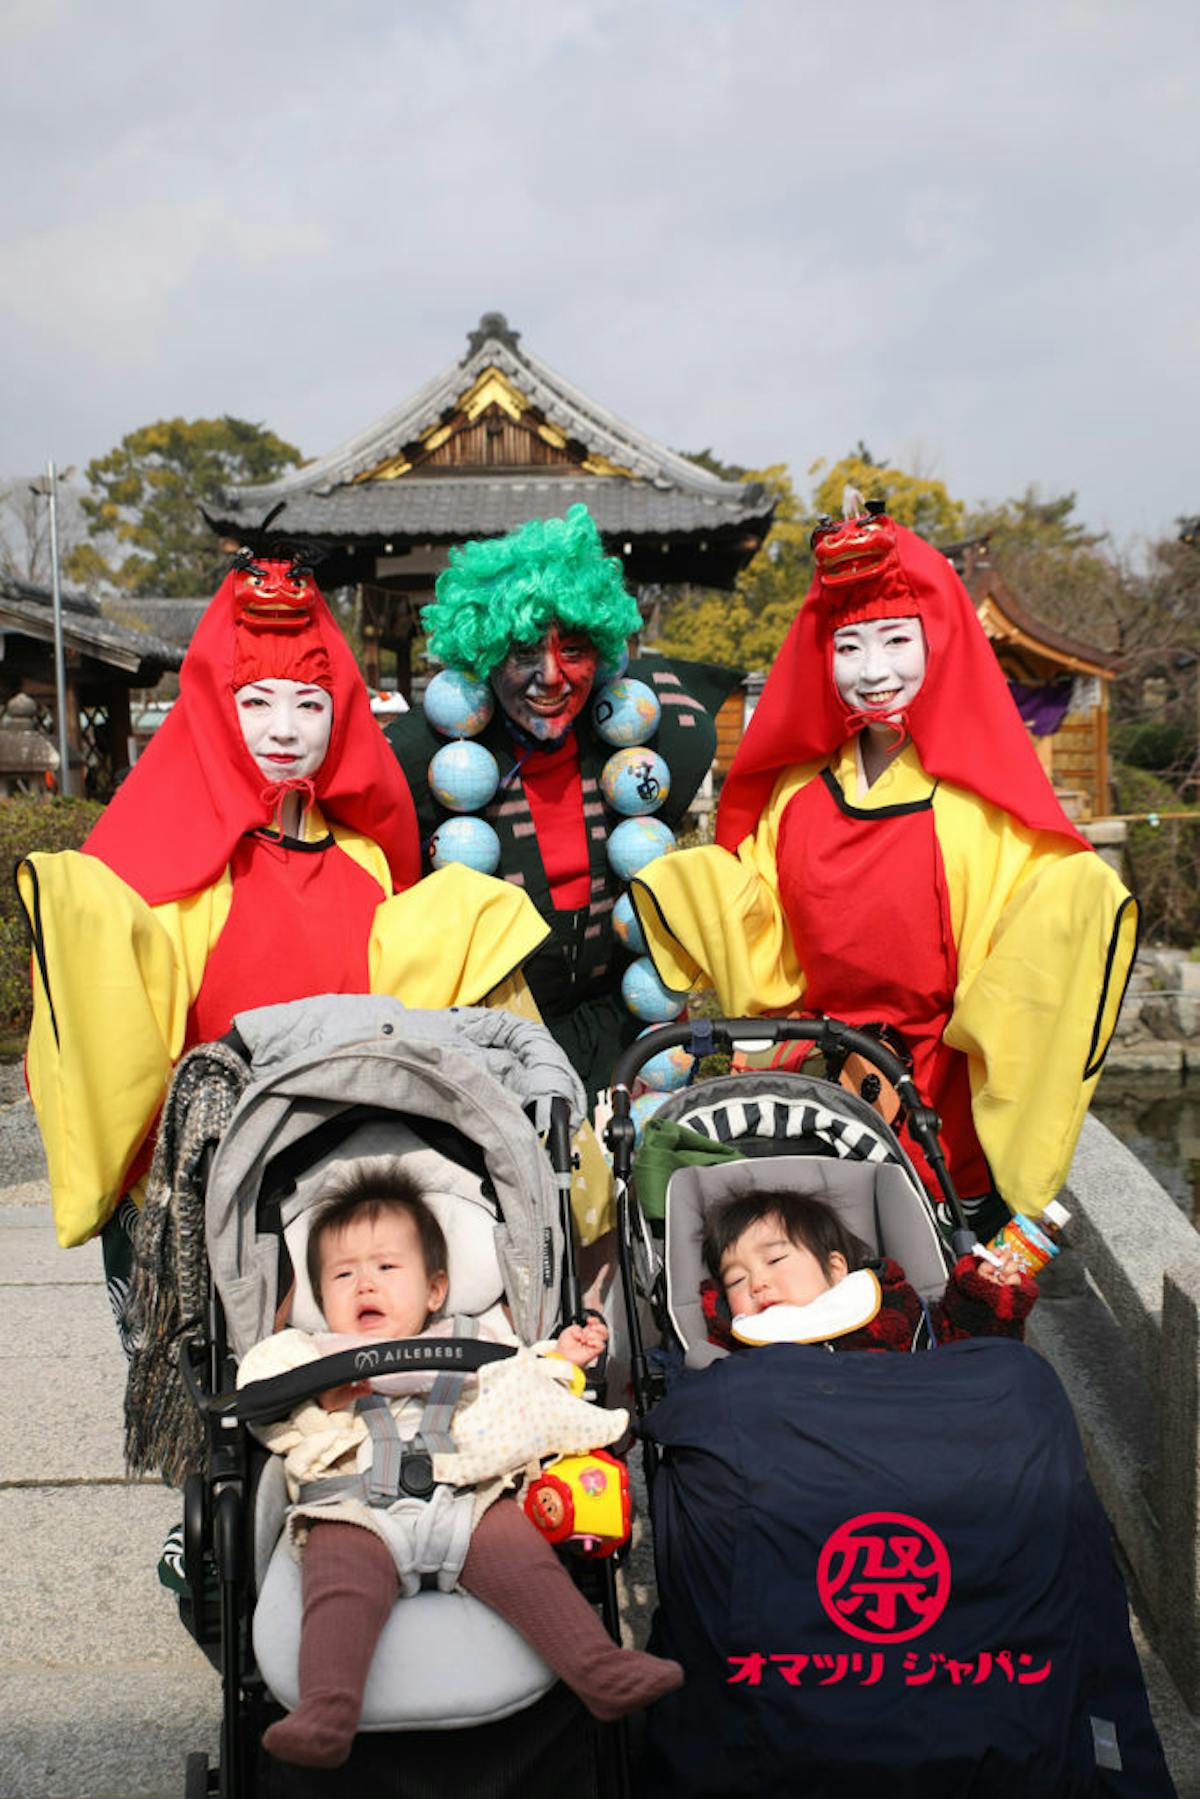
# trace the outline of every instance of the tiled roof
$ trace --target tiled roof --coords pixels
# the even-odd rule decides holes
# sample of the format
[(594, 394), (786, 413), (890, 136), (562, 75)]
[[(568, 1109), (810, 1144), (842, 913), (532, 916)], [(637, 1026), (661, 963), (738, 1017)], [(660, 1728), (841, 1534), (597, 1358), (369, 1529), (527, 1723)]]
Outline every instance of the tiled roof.
[(1017, 598), (998, 564), (992, 560), (987, 535), (951, 544), (937, 546), (952, 564), (978, 608), (987, 598), (1016, 631), (1050, 653), (1069, 662), (1086, 662), (1096, 674), (1113, 676), (1120, 670), (1123, 660), (1120, 655), (1051, 625), (1031, 611)]
[[(62, 596), (64, 642), (88, 657), (138, 677), (134, 684), (151, 685), (164, 671), (178, 669), (183, 658), (182, 648), (146, 631), (127, 626), (105, 616), (94, 599), (75, 590), (64, 590)], [(47, 642), (53, 642), (52, 595), (47, 589), (0, 575), (0, 629)]]
[(138, 596), (128, 602), (128, 610), (154, 635), (168, 643), (186, 648), (190, 642), (202, 615), (209, 605), (211, 596), (197, 597)]
[[(331, 490), (292, 489), (278, 528), (290, 534), (328, 534), (347, 538), (410, 535), (455, 539), (471, 534), (500, 534), (532, 517), (562, 516), (570, 505), (583, 500), (603, 534), (701, 534), (761, 519), (768, 522), (773, 503), (763, 486), (718, 483), (712, 489), (677, 489), (622, 477), (568, 475), (524, 478), (477, 475), (427, 477), (407, 476), (397, 480), (340, 486)], [(262, 517), (275, 490), (247, 489), (229, 497), (221, 522), (232, 525)]]
[[(321, 458), (266, 485), (227, 490), (220, 523), (236, 527), (259, 520), (280, 499), (288, 503), (278, 528), (290, 534), (308, 531), (375, 536), (388, 530), (454, 538), (470, 532), (502, 532), (538, 513), (558, 513), (578, 499), (588, 503), (602, 531), (701, 533), (716, 526), (771, 519), (772, 501), (763, 486), (724, 480), (663, 446), (581, 393), (540, 359), (518, 347), (518, 336), (500, 314), (486, 314), (470, 337), (468, 353), (382, 419)], [(423, 478), (412, 475), (351, 486), (360, 477), (398, 455), (453, 411), (462, 395), (489, 369), (497, 369), (549, 423), (586, 451), (629, 474), (532, 479), (476, 473)]]

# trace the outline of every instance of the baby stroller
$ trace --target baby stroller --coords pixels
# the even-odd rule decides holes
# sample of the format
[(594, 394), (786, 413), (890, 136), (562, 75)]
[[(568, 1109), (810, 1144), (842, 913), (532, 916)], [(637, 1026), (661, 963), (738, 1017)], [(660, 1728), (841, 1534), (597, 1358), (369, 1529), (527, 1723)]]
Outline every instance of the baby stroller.
[[(822, 1198), (874, 1253), (899, 1260), (925, 1303), (938, 1297), (952, 1262), (972, 1241), (936, 1142), (937, 1119), (924, 1108), (901, 1062), (871, 1036), (827, 1018), (803, 1021), (701, 1021), (649, 1033), (626, 1053), (614, 1073), (612, 1130), (622, 1268), (627, 1282), (635, 1399), (644, 1440), (659, 1593), (651, 1647), (684, 1663), (687, 1683), (648, 1715), (647, 1793), (682, 1799), (861, 1799), (1002, 1799), (1173, 1794), (1129, 1632), (1126, 1596), (1066, 1397), (1048, 1364), (1016, 1340), (977, 1338), (935, 1346), (929, 1328), (914, 1331), (910, 1354), (830, 1353), (830, 1345), (779, 1343), (732, 1354), (710, 1342), (701, 1300), (703, 1226), (710, 1209), (732, 1196), (784, 1188)], [(719, 1162), (701, 1154), (669, 1176), (662, 1224), (652, 1227), (635, 1193), (630, 1092), (643, 1061), (676, 1044), (698, 1053), (810, 1039), (835, 1069), (850, 1051), (868, 1060), (902, 1097), (911, 1129), (941, 1181), (951, 1244), (896, 1135), (858, 1095), (806, 1073), (757, 1072), (712, 1078), (671, 1096), (655, 1114), (738, 1158)], [(648, 1344), (647, 1309), (661, 1340)]]
[[(127, 1420), (139, 1462), (184, 1482), (184, 1623), (222, 1673), (223, 1715), (219, 1768), (197, 1753), (187, 1761), (186, 1799), (365, 1792), (403, 1799), (540, 1793), (559, 1788), (594, 1795), (628, 1791), (622, 1729), (597, 1726), (529, 1645), (496, 1612), (465, 1594), (423, 1590), (394, 1607), (370, 1670), (361, 1728), (349, 1763), (334, 1773), (282, 1766), (260, 1750), (262, 1730), (296, 1700), (301, 1592), (298, 1566), (281, 1537), (287, 1503), (282, 1459), (264, 1450), (248, 1426), (285, 1416), (302, 1400), (360, 1374), (352, 1350), (234, 1391), (237, 1359), (273, 1329), (279, 1304), (294, 1286), (290, 1322), (305, 1330), (324, 1328), (304, 1270), (308, 1220), (330, 1167), (395, 1155), (417, 1176), (450, 1244), (450, 1314), (481, 1319), (506, 1298), (518, 1337), (531, 1344), (582, 1313), (570, 1234), (570, 1132), (582, 1109), (582, 1093), (569, 1066), (545, 1031), (499, 1012), (411, 1013), (392, 1000), (334, 996), (240, 1015), (229, 1039), (193, 1052), (178, 1070), (161, 1124), (157, 1192), (167, 1184), (157, 1223), (150, 1195), (139, 1250), (144, 1263), (159, 1258), (147, 1288), (177, 1295), (146, 1323), (147, 1344), (131, 1375)], [(469, 1369), (511, 1351), (465, 1337), (417, 1346), (423, 1367)], [(611, 1635), (620, 1636), (613, 1567), (610, 1560), (572, 1563)], [(407, 1454), (400, 1474), (404, 1492), (417, 1491), (429, 1463), (407, 1472)], [(177, 1343), (182, 1386), (167, 1379)], [(208, 1260), (196, 1249), (201, 1217)]]

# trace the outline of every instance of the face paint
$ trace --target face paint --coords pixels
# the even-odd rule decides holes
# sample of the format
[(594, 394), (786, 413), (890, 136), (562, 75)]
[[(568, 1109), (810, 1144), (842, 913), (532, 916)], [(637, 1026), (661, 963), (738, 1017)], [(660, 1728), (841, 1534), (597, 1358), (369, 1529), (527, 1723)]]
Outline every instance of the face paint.
[(926, 669), (926, 650), (923, 630), (919, 617), (874, 619), (838, 628), (833, 637), (833, 678), (839, 696), (851, 710), (869, 714), (877, 713), (881, 721), (909, 706), (921, 687)]
[(586, 635), (552, 630), (536, 644), (515, 644), (490, 679), (503, 710), (524, 733), (540, 742), (555, 742), (563, 737), (580, 713), (592, 690), (599, 653)]
[(332, 697), (324, 689), (285, 679), (266, 679), (241, 686), (234, 695), (243, 738), (260, 771), (272, 781), (311, 777), (322, 766), (328, 747), (332, 724)]

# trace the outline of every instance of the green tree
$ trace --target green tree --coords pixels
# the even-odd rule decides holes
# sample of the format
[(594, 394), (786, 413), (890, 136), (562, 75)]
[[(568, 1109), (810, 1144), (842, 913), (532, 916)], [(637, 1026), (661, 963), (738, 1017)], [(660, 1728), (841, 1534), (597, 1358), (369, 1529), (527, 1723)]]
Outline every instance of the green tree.
[(261, 425), (226, 416), (216, 419), (158, 421), (128, 434), (112, 451), (88, 464), (86, 475), (91, 491), (81, 499), (91, 541), (79, 546), (68, 559), (67, 575), (84, 585), (109, 587), (128, 594), (150, 593), (180, 597), (209, 592), (222, 562), (217, 540), (199, 513), (201, 505), (211, 509), (226, 486), (266, 483), (303, 460), (300, 451)]
[(997, 504), (987, 503), (967, 511), (961, 524), (964, 538), (987, 537), (991, 554), (1017, 599), (1039, 618), (1101, 648), (1119, 650), (1132, 605), (1129, 589), (1132, 578), (1108, 545), (1107, 534), (1091, 532), (1075, 514), (1076, 494), (1045, 496), (1032, 484), (1021, 496)]
[(688, 588), (670, 601), (652, 647), (678, 656), (721, 662), (748, 670), (765, 666), (773, 659), (811, 580), (812, 559), (808, 541), (812, 525), (796, 492), (786, 465), (776, 464), (759, 471), (735, 470), (715, 462), (707, 451), (692, 459), (726, 477), (760, 482), (773, 493), (776, 503), (774, 522), (763, 546), (737, 578), (733, 591)]
[(883, 499), (889, 515), (897, 522), (931, 540), (950, 541), (961, 532), (964, 510), (962, 503), (952, 498), (944, 482), (876, 462), (861, 441), (855, 452), (830, 465), (823, 458), (810, 466), (809, 475), (816, 478), (812, 501), (813, 515), (842, 516), (844, 491), (848, 487), (855, 489), (864, 500)]

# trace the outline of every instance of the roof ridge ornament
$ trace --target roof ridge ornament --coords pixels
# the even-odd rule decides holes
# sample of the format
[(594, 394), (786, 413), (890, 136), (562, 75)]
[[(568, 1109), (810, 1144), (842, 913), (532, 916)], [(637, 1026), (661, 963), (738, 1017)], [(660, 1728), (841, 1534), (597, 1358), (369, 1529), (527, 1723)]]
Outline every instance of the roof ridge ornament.
[(468, 333), (468, 350), (463, 362), (469, 360), (489, 341), (497, 342), (517, 352), (521, 333), (511, 329), (504, 314), (496, 311), (482, 313), (477, 329)]

